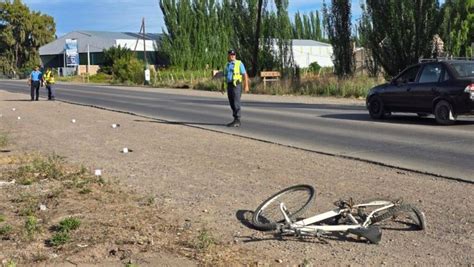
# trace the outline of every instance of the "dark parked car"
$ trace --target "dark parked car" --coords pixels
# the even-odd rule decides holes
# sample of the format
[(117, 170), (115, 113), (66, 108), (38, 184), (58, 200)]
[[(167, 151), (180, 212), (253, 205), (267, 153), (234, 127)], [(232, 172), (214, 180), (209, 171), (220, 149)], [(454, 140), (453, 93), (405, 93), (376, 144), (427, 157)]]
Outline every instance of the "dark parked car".
[(403, 112), (416, 113), (421, 117), (427, 116), (433, 113), (438, 124), (448, 125), (454, 123), (458, 115), (474, 114), (474, 61), (464, 60), (437, 60), (435, 61), (423, 62), (409, 67), (404, 70), (389, 83), (377, 86), (371, 89), (368, 94), (366, 101), (366, 105), (370, 115), (374, 119), (381, 119), (388, 116), (393, 112)]

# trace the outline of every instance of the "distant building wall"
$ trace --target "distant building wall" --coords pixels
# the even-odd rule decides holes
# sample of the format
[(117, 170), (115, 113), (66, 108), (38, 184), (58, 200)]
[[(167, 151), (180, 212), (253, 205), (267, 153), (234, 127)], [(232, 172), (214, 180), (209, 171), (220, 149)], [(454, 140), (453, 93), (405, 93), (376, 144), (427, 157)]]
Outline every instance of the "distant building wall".
[(333, 50), (331, 46), (293, 46), (293, 55), (296, 66), (297, 64), (301, 68), (307, 68), (311, 63), (316, 62), (322, 67), (333, 67), (334, 65), (331, 57), (333, 53)]
[[(89, 65), (89, 73), (90, 75), (94, 75), (97, 74), (100, 68), (100, 66), (98, 65)], [(87, 72), (87, 65), (79, 65), (78, 68), (78, 75), (86, 74)]]

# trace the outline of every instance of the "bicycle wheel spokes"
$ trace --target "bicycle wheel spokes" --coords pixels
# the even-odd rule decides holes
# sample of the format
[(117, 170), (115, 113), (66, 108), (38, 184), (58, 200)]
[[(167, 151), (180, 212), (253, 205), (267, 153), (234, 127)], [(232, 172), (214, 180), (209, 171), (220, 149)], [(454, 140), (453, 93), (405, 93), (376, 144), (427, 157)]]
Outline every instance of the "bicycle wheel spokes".
[(416, 207), (410, 204), (401, 204), (393, 207), (385, 211), (378, 214), (375, 214), (371, 221), (373, 223), (381, 222), (386, 220), (390, 220), (392, 219), (399, 223), (416, 226), (419, 230), (424, 230), (426, 227), (425, 214)]
[(308, 185), (297, 185), (285, 189), (277, 193), (266, 200), (261, 204), (259, 206), (254, 213), (252, 220), (253, 223), (256, 228), (262, 230), (272, 230), (276, 228), (278, 223), (285, 221), (279, 205), (283, 203), (287, 210), (287, 215), (293, 219), (304, 211), (313, 199), (314, 197), (314, 188)]

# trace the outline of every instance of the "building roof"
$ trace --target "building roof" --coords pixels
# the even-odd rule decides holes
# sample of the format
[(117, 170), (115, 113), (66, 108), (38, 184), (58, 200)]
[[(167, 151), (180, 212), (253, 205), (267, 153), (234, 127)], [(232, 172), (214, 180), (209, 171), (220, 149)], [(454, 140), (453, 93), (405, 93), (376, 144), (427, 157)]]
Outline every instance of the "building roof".
[[(103, 50), (117, 45), (118, 40), (125, 40), (132, 41), (142, 37), (140, 34), (128, 32), (115, 32), (93, 31), (73, 31), (61, 37), (50, 43), (39, 48), (40, 55), (55, 55), (64, 53), (65, 39), (78, 39), (78, 53), (87, 53), (87, 47), (89, 44), (89, 50), (91, 53), (96, 52), (102, 52)], [(155, 42), (161, 37), (161, 34), (150, 33), (145, 36), (146, 41)], [(140, 47), (139, 48), (143, 47), (143, 40)]]
[(327, 43), (317, 41), (313, 40), (297, 39), (293, 39), (292, 41), (292, 45), (295, 46), (325, 46), (330, 47), (331, 45)]

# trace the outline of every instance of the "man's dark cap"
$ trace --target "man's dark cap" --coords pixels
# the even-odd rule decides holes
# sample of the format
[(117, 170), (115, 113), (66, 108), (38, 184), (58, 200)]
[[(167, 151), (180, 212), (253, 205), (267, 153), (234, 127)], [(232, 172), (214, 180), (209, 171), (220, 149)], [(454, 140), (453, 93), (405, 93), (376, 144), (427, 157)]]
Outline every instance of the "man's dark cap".
[(235, 50), (232, 49), (228, 51), (228, 55), (236, 55), (236, 54)]

